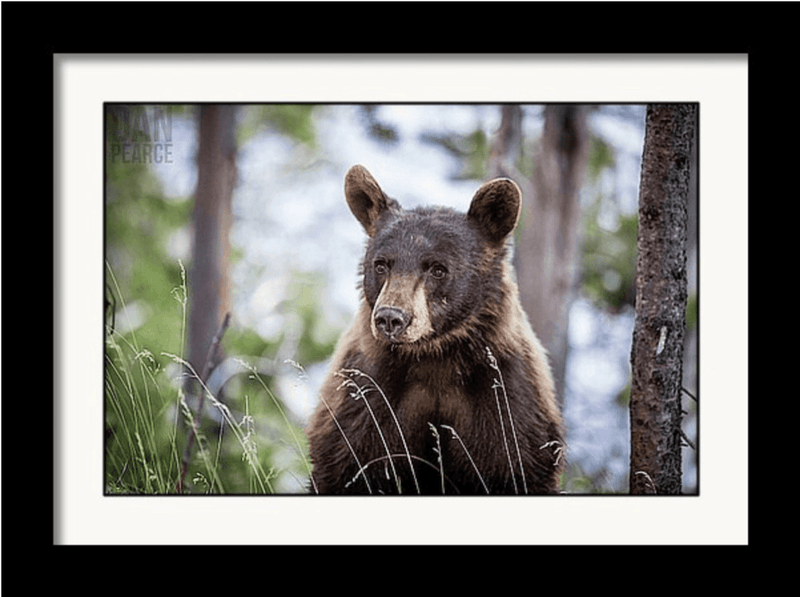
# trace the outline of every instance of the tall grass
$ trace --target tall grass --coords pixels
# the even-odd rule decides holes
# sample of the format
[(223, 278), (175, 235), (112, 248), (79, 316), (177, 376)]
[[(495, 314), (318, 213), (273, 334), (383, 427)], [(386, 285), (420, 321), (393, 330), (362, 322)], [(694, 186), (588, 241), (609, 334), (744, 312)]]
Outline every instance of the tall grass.
[[(305, 485), (304, 478), (312, 478), (306, 439), (257, 369), (243, 358), (234, 359), (253, 384), (254, 395), (247, 392), (222, 402), (181, 354), (142, 345), (134, 330), (122, 334), (114, 325), (107, 325), (105, 371), (105, 417), (106, 421), (105, 488), (108, 494), (174, 494), (181, 475), (184, 448), (191, 432), (195, 434), (190, 469), (183, 487), (184, 492), (213, 494), (246, 493), (266, 494), (281, 491), (275, 483), (280, 473), (296, 477), (298, 488)], [(358, 468), (350, 484), (363, 475), (371, 494), (367, 469), (382, 462), (393, 477), (398, 493), (421, 493), (414, 465), (431, 467), (438, 471), (443, 494), (447, 491), (448, 465), (443, 448), (445, 439), (455, 443), (455, 449), (463, 451), (486, 493), (490, 492), (481, 471), (455, 428), (448, 425), (428, 426), (435, 440), (436, 462), (431, 462), (411, 453), (401, 423), (388, 398), (373, 378), (356, 368), (338, 372), (343, 381), (339, 389), (347, 389), (351, 398), (364, 404), (377, 428), (385, 454), (368, 462), (361, 462), (334, 413), (329, 407), (329, 412), (348, 446)], [(515, 425), (501, 372), (491, 351), (487, 348), (487, 360), (497, 374), (492, 387), (499, 420), (502, 445), (515, 491), (524, 494), (528, 489)], [(367, 397), (370, 392), (376, 392), (391, 414), (391, 425), (398, 431), (403, 451), (392, 453)], [(171, 291), (179, 313), (178, 346), (184, 347), (187, 321), (187, 288), (186, 273), (181, 263), (181, 282)], [(185, 395), (185, 376), (197, 379), (210, 414), (205, 425), (189, 405), (195, 403)], [(395, 466), (395, 458), (407, 461), (413, 476), (411, 487), (403, 487)], [(107, 266), (109, 286), (120, 303), (120, 312), (125, 314), (127, 306), (111, 267)], [(272, 463), (277, 449), (287, 450), (295, 463), (278, 471)], [(554, 450), (557, 465), (562, 455), (562, 446), (549, 442), (540, 448)], [(291, 361), (292, 366), (302, 372), (302, 367)], [(440, 430), (448, 431), (448, 436), (440, 436)], [(369, 383), (355, 383), (361, 377)]]
[[(387, 397), (375, 380), (365, 373), (357, 369), (343, 369), (336, 373), (344, 380), (338, 389), (348, 388), (351, 399), (363, 402), (378, 433), (386, 455), (374, 459), (366, 463), (361, 463), (350, 441), (332, 409), (323, 401), (358, 466), (358, 470), (354, 478), (349, 481), (348, 485), (363, 475), (372, 494), (366, 470), (370, 465), (380, 462), (388, 462), (399, 494), (404, 492), (393, 462), (395, 458), (403, 458), (407, 460), (413, 476), (416, 493), (420, 493), (420, 488), (412, 461), (434, 468), (439, 471), (442, 495), (446, 493), (447, 473), (439, 430), (432, 422), (427, 423), (435, 442), (436, 463), (432, 463), (410, 452), (399, 420)], [(502, 442), (502, 448), (505, 452), (509, 471), (515, 493), (529, 494), (517, 432), (502, 374), (497, 361), (490, 348), (486, 347), (487, 360), (490, 366), (497, 374), (492, 386), (494, 393)], [(366, 397), (367, 392), (377, 391), (388, 409), (402, 441), (404, 452), (397, 454), (390, 451), (379, 423)], [(441, 424), (440, 428), (448, 431), (464, 453), (477, 476), (485, 493), (490, 495), (490, 491), (478, 466), (455, 428), (449, 425)], [(556, 456), (553, 466), (557, 466), (563, 455), (563, 446), (559, 440), (544, 443), (539, 449), (552, 449)], [(365, 377), (370, 384), (361, 386), (354, 381), (353, 377)], [(508, 421), (508, 432), (504, 420), (504, 411)], [(521, 481), (521, 489), (517, 482), (518, 473)]]
[[(394, 465), (393, 456), (389, 449), (379, 423), (374, 414), (366, 397), (366, 392), (376, 389), (387, 406), (399, 433), (412, 474), (416, 492), (420, 494), (420, 487), (412, 461), (412, 457), (407, 445), (404, 433), (394, 410), (385, 394), (378, 384), (368, 374), (356, 369), (347, 369), (337, 373), (345, 380), (340, 388), (345, 386), (355, 390), (350, 395), (357, 400), (361, 400), (367, 409), (376, 427), (388, 458), (399, 493), (402, 493), (401, 483)], [(373, 387), (359, 386), (350, 376), (365, 377)]]
[(507, 456), (515, 493), (519, 493), (514, 467), (511, 461), (511, 450), (507, 439), (498, 389), (502, 391), (510, 426), (510, 432), (513, 439), (517, 455), (523, 487), (523, 494), (528, 494), (526, 479), (519, 448), (518, 440), (507, 394), (500, 369), (496, 359), (488, 346), (486, 348), (487, 356), (490, 366), (498, 373), (498, 378), (493, 381), (492, 389), (494, 390), (505, 451)]
[[(184, 492), (217, 494), (274, 493), (279, 490), (274, 481), (281, 472), (303, 477), (310, 474), (307, 451), (301, 434), (258, 371), (243, 359), (236, 361), (246, 368), (248, 378), (256, 383), (256, 395), (234, 396), (222, 402), (202, 380), (200, 384), (211, 417), (206, 417), (206, 424), (190, 407), (194, 402), (187, 397), (184, 390), (186, 376), (200, 377), (182, 355), (141, 345), (135, 329), (123, 334), (111, 324), (106, 328), (105, 375), (105, 409), (106, 431), (105, 462), (105, 489), (107, 494), (174, 494), (181, 475), (184, 448), (191, 433), (195, 434), (189, 472), (183, 486)], [(171, 291), (180, 313), (179, 347), (185, 343), (187, 289), (185, 272), (182, 267), (181, 284)], [(288, 446), (293, 455), (292, 463), (278, 472), (271, 463), (277, 452)], [(126, 313), (126, 305), (113, 271), (107, 266), (109, 286), (119, 301), (122, 313)], [(279, 422), (271, 413), (279, 411)], [(274, 432), (274, 437), (266, 438), (266, 432)], [(300, 472), (294, 471), (299, 461)]]
[[(134, 332), (122, 336), (114, 326), (106, 326), (105, 372), (106, 450), (105, 454), (106, 490), (110, 493), (168, 493), (173, 478), (180, 467), (180, 458), (177, 451), (177, 419), (174, 425), (166, 426), (161, 422), (170, 405), (163, 398), (163, 385), (160, 381), (161, 367), (151, 351), (141, 347)], [(128, 314), (128, 308), (112, 268), (107, 263), (107, 275), (113, 294), (120, 301), (122, 313)]]

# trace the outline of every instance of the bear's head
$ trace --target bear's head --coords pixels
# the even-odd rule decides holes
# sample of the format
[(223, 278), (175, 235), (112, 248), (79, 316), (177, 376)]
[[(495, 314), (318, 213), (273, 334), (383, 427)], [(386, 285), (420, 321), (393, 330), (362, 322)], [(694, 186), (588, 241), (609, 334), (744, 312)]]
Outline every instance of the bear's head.
[(521, 191), (511, 179), (500, 178), (487, 182), (478, 189), (466, 214), (444, 207), (424, 207), (406, 210), (384, 193), (374, 178), (363, 166), (355, 165), (345, 176), (345, 194), (349, 207), (369, 237), (362, 265), (362, 285), (364, 297), (371, 309), (371, 328), (374, 338), (399, 350), (406, 348), (415, 351), (428, 344), (441, 347), (448, 337), (473, 327), (465, 324), (488, 306), (497, 304), (498, 277), (503, 275), (507, 241), (519, 218), (521, 207)]

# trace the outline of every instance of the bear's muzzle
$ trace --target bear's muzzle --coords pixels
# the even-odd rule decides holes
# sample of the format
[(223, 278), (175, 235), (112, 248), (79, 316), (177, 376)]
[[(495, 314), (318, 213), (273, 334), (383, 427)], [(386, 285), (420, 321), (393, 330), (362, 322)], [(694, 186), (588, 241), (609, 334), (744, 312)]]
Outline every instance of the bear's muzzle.
[(375, 310), (374, 317), (374, 324), (378, 331), (389, 341), (396, 341), (399, 337), (407, 328), (411, 320), (411, 315), (402, 309), (384, 306)]
[(388, 341), (394, 343), (409, 343), (416, 342), (432, 332), (432, 328), (425, 287), (421, 279), (414, 276), (392, 276), (385, 282), (373, 308), (371, 326), (373, 335), (376, 339)]

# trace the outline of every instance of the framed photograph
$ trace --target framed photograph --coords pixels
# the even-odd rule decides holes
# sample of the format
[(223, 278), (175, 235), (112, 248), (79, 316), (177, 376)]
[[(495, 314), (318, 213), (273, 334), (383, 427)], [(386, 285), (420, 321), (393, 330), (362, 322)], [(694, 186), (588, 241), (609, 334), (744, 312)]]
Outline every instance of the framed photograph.
[[(63, 544), (739, 544), (748, 542), (747, 341), (730, 339), (747, 329), (747, 196), (748, 60), (746, 55), (283, 55), (252, 56), (55, 55), (56, 323), (55, 543)], [(636, 233), (649, 105), (690, 106), (695, 134), (685, 145), (688, 223), (686, 337), (682, 343), (683, 364), (678, 495), (631, 496), (630, 361), (635, 309)], [(576, 212), (567, 224), (545, 209), (548, 172), (564, 172), (558, 199), (569, 198)], [(478, 314), (487, 296), (516, 294), (514, 322)], [(534, 377), (536, 416), (516, 409), (516, 396)], [(380, 415), (384, 388), (401, 392), (407, 405)], [(423, 497), (323, 496), (355, 490), (365, 493), (440, 493)], [(479, 335), (494, 345), (469, 354), (451, 348)], [(482, 383), (490, 408), (462, 413)], [(322, 471), (324, 458), (340, 460), (349, 453), (358, 465)], [(653, 342), (654, 356), (671, 349), (667, 324)], [(447, 356), (448, 369), (433, 370), (426, 359), (436, 351)], [(372, 420), (378, 430), (367, 440), (351, 434)], [(417, 435), (401, 432), (412, 419), (426, 422)], [(534, 261), (538, 241), (556, 249)], [(536, 337), (518, 340), (529, 320)], [(529, 362), (507, 356), (540, 351)], [(332, 367), (356, 373), (332, 377)], [(547, 298), (534, 298), (553, 280)]]

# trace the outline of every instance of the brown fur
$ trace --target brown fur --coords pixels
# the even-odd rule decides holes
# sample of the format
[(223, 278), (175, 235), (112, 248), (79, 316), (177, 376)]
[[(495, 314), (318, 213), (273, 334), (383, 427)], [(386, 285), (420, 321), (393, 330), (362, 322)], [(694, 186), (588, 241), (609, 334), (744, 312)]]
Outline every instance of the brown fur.
[[(507, 178), (489, 182), (478, 190), (467, 216), (449, 210), (404, 212), (395, 201), (388, 198), (367, 171), (356, 166), (347, 174), (345, 187), (349, 205), (370, 237), (364, 264), (365, 298), (351, 327), (343, 335), (334, 354), (331, 371), (320, 392), (321, 403), (307, 427), (313, 467), (312, 488), (322, 493), (556, 493), (563, 447), (561, 418), (545, 353), (522, 311), (504, 245), (519, 216), (519, 188)], [(398, 314), (397, 327), (391, 333), (376, 320), (382, 307)], [(452, 232), (454, 243), (444, 238)]]

